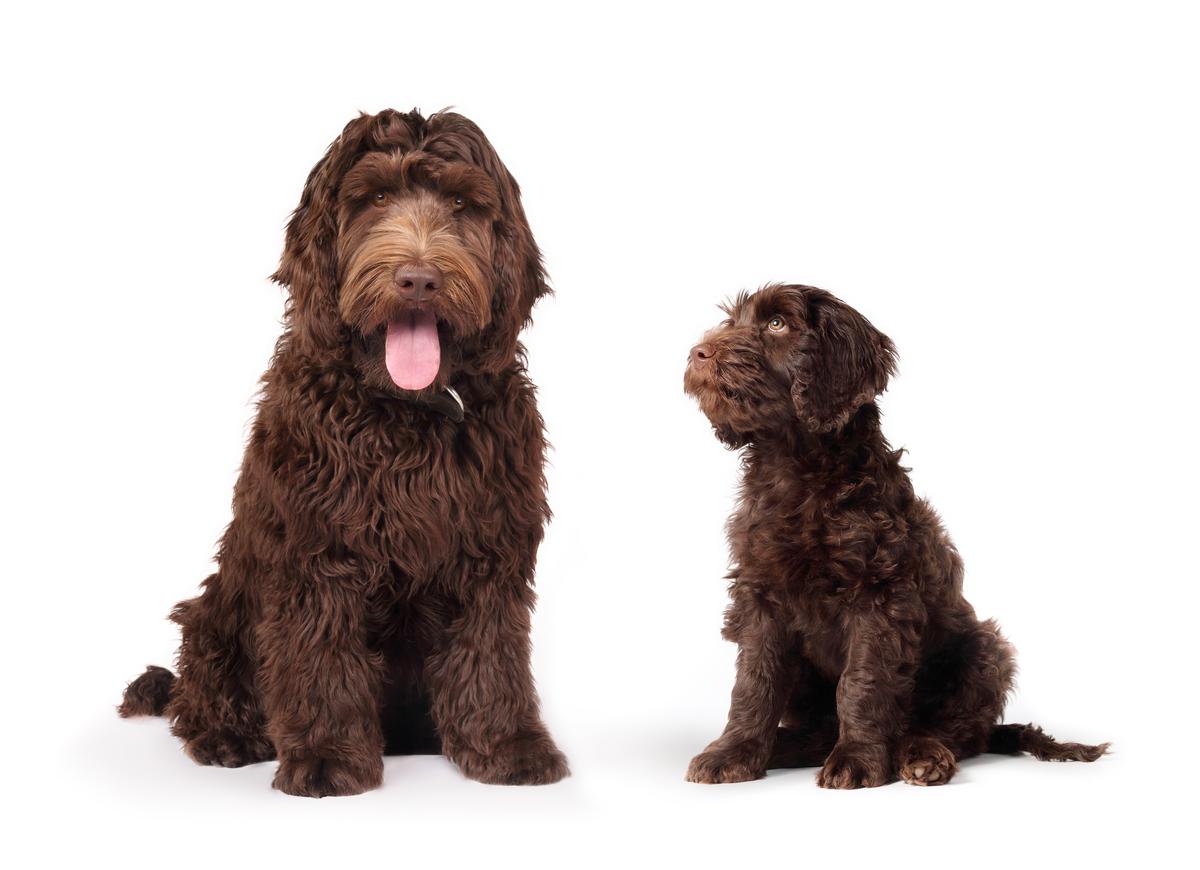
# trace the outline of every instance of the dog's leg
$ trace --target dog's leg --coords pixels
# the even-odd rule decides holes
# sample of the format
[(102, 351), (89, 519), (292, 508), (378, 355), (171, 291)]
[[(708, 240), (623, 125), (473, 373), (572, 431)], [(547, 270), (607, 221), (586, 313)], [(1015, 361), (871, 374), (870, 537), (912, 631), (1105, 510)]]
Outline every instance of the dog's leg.
[(897, 747), (896, 762), (900, 778), (914, 785), (939, 785), (947, 783), (957, 770), (957, 761), (987, 751), (990, 737), (1000, 716), (1015, 673), (1014, 652), (993, 621), (988, 620), (953, 637), (924, 661), (916, 676), (911, 727)]
[(181, 628), (181, 645), (178, 660), (179, 676), (173, 687), (164, 714), (172, 721), (172, 732), (184, 742), (185, 752), (199, 764), (234, 767), (265, 761), (274, 757), (274, 748), (266, 736), (260, 702), (253, 691), (247, 653), (243, 643), (244, 613), (241, 597), (231, 590), (230, 578), (220, 573), (207, 578), (202, 596), (179, 603), (171, 615)]
[(357, 566), (346, 559), (317, 558), (292, 574), (286, 589), (269, 601), (257, 631), (260, 654), (260, 682), (263, 690), (269, 731), (280, 759), (273, 786), (289, 794), (314, 797), (357, 794), (376, 787), (382, 782), (383, 738), (378, 704), (384, 667), (382, 656), (369, 648), (362, 614), (361, 591), (346, 579), (358, 576)]
[(554, 783), (568, 774), (567, 764), (541, 720), (530, 667), (529, 631), (532, 594), (524, 580), (508, 583), (482, 573), (468, 591), (460, 612), (448, 628), (441, 648), (432, 658), (429, 669), (433, 716), (445, 753), (468, 777), (485, 783), (510, 785)]
[(783, 621), (757, 604), (735, 599), (734, 611), (725, 635), (739, 642), (736, 677), (727, 724), (722, 734), (691, 762), (687, 774), (688, 781), (700, 783), (727, 783), (754, 780), (764, 776), (773, 750), (779, 723), (790, 688), (790, 679), (795, 652), (794, 643)]
[(924, 609), (894, 593), (890, 601), (849, 614), (847, 657), (837, 689), (839, 728), (838, 741), (818, 775), (818, 785), (827, 788), (848, 789), (883, 785), (893, 780), (892, 747), (905, 729), (919, 654)]

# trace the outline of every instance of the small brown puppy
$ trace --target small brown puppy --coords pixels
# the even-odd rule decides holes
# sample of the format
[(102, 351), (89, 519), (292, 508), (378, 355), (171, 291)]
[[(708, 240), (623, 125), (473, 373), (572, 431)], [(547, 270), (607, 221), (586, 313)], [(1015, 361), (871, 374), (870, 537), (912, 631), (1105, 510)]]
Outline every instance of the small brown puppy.
[(962, 593), (963, 563), (931, 506), (915, 495), (897, 451), (883, 437), (876, 400), (896, 365), (894, 344), (857, 312), (823, 290), (797, 285), (771, 285), (724, 308), (730, 317), (692, 348), (684, 382), (726, 445), (746, 448), (740, 500), (728, 527), (732, 553), (731, 598), (723, 635), (740, 646), (727, 728), (689, 765), (688, 780), (706, 784), (760, 779), (770, 767), (821, 766), (817, 784), (830, 788), (878, 787), (898, 777), (917, 785), (944, 785), (956, 772), (958, 760), (986, 752), (1028, 752), (1043, 760), (1095, 761), (1107, 747), (1056, 742), (1034, 725), (998, 725), (1015, 670), (1013, 651), (992, 621), (980, 621)]

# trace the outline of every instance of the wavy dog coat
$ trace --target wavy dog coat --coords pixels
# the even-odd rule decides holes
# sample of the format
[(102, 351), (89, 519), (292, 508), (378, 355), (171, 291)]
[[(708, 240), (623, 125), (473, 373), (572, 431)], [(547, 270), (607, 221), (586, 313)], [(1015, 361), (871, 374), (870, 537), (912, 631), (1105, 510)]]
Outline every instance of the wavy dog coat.
[(290, 290), (283, 333), (268, 369), (233, 502), (233, 516), (201, 595), (178, 605), (171, 616), (182, 630), (177, 677), (153, 666), (126, 689), (120, 715), (165, 715), (192, 758), (203, 764), (234, 766), (278, 758), (274, 786), (292, 794), (314, 796), (356, 794), (381, 783), (383, 752), (443, 752), (470, 778), (493, 783), (549, 783), (567, 775), (566, 765), (540, 718), (531, 672), (529, 635), (535, 555), (550, 513), (545, 495), (543, 426), (517, 337), (538, 298), (548, 292), (539, 254), (525, 217), (517, 185), (479, 128), (458, 114), (386, 111), (353, 119), (312, 171), (287, 230), (283, 258), (274, 279)]
[(900, 458), (883, 437), (876, 400), (894, 369), (894, 345), (861, 315), (825, 291), (800, 285), (774, 285), (740, 298), (727, 309), (728, 319), (692, 350), (684, 382), (726, 445), (744, 448), (740, 500), (728, 527), (734, 567), (724, 635), (740, 646), (727, 728), (689, 767), (688, 779), (707, 784), (761, 778), (770, 767), (819, 766), (818, 784), (835, 789), (882, 785), (898, 776), (915, 785), (944, 784), (954, 775), (958, 760), (984, 752), (1028, 752), (1047, 760), (1095, 760), (1106, 747), (1058, 743), (1032, 725), (997, 725), (1015, 672), (1014, 653), (992, 621), (980, 621), (962, 593), (963, 562), (927, 501), (916, 497)]

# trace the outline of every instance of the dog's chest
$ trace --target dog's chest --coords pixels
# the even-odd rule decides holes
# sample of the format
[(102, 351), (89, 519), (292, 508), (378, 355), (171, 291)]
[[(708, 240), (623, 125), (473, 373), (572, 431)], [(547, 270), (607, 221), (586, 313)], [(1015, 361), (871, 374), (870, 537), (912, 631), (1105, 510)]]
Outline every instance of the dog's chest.
[(872, 499), (859, 497), (855, 481), (784, 473), (772, 468), (749, 468), (739, 509), (729, 524), (733, 556), (741, 574), (762, 578), (789, 607), (798, 622), (815, 626), (835, 621), (837, 614), (872, 582), (880, 551), (880, 529), (889, 525)]
[(539, 537), (546, 510), (540, 462), (523, 462), (524, 453), (506, 434), (469, 420), (458, 424), (439, 420), (423, 426), (364, 425), (343, 441), (344, 455), (324, 457), (325, 471), (337, 498), (331, 502), (328, 518), (353, 551), (395, 566), (412, 578), (426, 578), (472, 560), (491, 561), (507, 554), (514, 540), (528, 541)]

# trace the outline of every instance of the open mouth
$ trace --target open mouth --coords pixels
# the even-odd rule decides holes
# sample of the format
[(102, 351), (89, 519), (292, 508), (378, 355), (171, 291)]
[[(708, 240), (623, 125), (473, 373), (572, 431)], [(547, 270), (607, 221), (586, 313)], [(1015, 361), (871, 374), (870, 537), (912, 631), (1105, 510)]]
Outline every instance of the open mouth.
[(402, 312), (388, 322), (385, 345), (385, 362), (388, 373), (397, 387), (407, 390), (422, 390), (431, 385), (437, 377), (441, 360), (441, 353), (437, 319), (432, 311), (414, 308)]

